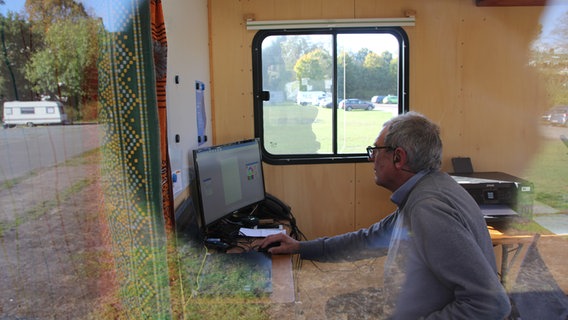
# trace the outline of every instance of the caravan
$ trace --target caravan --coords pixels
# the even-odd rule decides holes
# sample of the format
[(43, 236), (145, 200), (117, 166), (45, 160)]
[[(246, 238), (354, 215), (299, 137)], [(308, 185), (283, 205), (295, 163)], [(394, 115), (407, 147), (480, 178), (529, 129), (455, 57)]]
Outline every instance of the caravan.
[(297, 104), (302, 106), (306, 106), (310, 105), (314, 106), (318, 106), (319, 104), (320, 99), (322, 99), (326, 98), (326, 93), (323, 91), (298, 91), (297, 96)]
[(40, 124), (68, 124), (67, 115), (64, 110), (62, 102), (57, 101), (13, 101), (4, 103), (3, 122), (4, 129), (18, 125), (25, 125), (31, 127)]

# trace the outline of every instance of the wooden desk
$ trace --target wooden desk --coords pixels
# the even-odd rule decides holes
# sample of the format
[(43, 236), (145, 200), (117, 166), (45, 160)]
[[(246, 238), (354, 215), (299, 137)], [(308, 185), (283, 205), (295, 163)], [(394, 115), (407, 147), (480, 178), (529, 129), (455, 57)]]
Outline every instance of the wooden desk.
[(272, 255), (272, 281), (273, 291), (271, 295), (271, 301), (275, 303), (289, 303), (295, 301), (295, 293), (293, 273), (292, 262), (292, 255)]
[(501, 276), (501, 282), (506, 289), (508, 285), (508, 279), (510, 272), (516, 270), (516, 262), (521, 262), (530, 244), (534, 241), (538, 239), (538, 235), (507, 235), (491, 226), (487, 226), (494, 246), (495, 247), (501, 246), (501, 257), (496, 256), (498, 265), (500, 268), (499, 272)]

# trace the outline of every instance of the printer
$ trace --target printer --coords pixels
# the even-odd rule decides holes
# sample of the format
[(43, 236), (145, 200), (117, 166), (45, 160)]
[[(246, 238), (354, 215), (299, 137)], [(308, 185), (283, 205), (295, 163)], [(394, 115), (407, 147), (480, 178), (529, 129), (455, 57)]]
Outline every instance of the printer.
[(519, 216), (524, 218), (531, 219), (533, 211), (533, 184), (526, 180), (501, 172), (470, 172), (466, 173), (449, 173), (461, 186), (467, 190), (480, 207), (487, 221), (494, 219), (498, 219), (509, 218)]

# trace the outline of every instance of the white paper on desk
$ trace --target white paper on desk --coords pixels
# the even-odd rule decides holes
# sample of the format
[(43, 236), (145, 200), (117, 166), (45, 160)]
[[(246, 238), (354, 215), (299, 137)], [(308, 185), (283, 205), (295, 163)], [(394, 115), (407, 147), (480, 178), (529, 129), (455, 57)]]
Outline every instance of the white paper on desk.
[(285, 229), (269, 228), (251, 229), (253, 228), (240, 228), (240, 233), (248, 237), (266, 237), (272, 235), (281, 233), (283, 234), (287, 233)]
[(480, 208), (484, 216), (512, 216), (519, 215), (515, 211), (508, 206), (504, 205), (479, 205)]

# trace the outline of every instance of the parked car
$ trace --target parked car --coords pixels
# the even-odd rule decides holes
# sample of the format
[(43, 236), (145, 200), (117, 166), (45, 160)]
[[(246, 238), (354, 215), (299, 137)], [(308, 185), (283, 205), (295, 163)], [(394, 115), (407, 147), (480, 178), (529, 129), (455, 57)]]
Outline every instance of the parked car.
[(324, 99), (320, 99), (319, 104), (320, 107), (331, 108), (333, 107), (333, 100), (330, 98), (326, 98)]
[(550, 109), (541, 116), (541, 121), (546, 124), (549, 124), (553, 109)]
[(556, 106), (552, 108), (551, 108), (544, 113), (541, 117), (541, 122), (543, 122), (545, 124), (551, 124), (550, 122), (552, 114), (558, 112), (558, 109), (562, 109), (567, 107), (565, 106)]
[(384, 95), (377, 95), (379, 96), (374, 96), (371, 98), (371, 102), (374, 103), (382, 104), (385, 97)]
[(556, 107), (551, 108), (544, 113), (541, 117), (541, 121), (546, 124), (550, 124), (550, 120), (551, 116), (555, 111), (555, 109), (559, 108), (559, 106), (554, 106)]
[(550, 112), (550, 116), (549, 123), (553, 125), (562, 126), (567, 126), (568, 124), (568, 106), (560, 106), (562, 107), (557, 107), (553, 108), (551, 114)]
[(374, 109), (374, 105), (372, 103), (358, 99), (346, 99), (344, 100), (343, 100), (339, 103), (338, 108), (343, 109), (346, 111), (350, 111), (354, 109), (372, 110)]
[(384, 97), (383, 102), (385, 104), (398, 104), (398, 96), (390, 95), (386, 95), (388, 96)]

